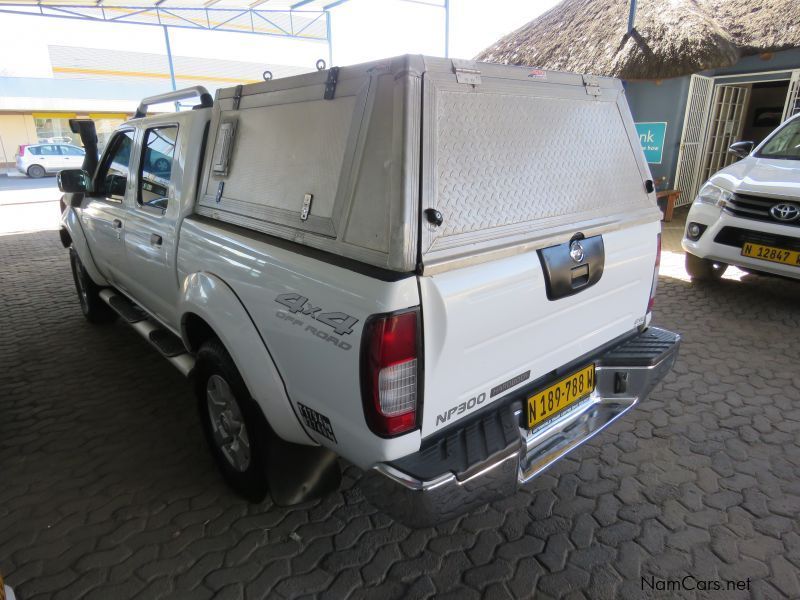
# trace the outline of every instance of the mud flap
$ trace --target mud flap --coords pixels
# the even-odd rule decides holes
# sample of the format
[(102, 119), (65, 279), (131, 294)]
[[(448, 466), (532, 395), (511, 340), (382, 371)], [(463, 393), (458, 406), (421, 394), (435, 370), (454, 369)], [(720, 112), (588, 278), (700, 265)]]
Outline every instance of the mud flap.
[(270, 445), (268, 475), (270, 493), (275, 504), (282, 506), (290, 506), (314, 499), (338, 489), (341, 481), (341, 472), (336, 454), (326, 448), (319, 446), (309, 446), (290, 443), (273, 436)]

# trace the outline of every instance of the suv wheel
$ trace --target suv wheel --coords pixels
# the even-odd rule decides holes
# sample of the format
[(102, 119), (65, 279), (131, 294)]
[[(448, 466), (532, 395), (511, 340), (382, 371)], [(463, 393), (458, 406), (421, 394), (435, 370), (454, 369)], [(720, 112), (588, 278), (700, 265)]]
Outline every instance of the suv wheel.
[(104, 323), (113, 322), (117, 316), (115, 311), (110, 307), (100, 298), (99, 293), (101, 288), (92, 281), (74, 248), (70, 246), (70, 261), (72, 273), (82, 312), (85, 318), (92, 323)]
[(703, 258), (701, 258), (687, 252), (685, 256), (685, 267), (692, 280), (697, 281), (716, 281), (720, 279), (726, 270), (728, 265)]
[(45, 169), (40, 165), (36, 164), (29, 167), (27, 171), (28, 176), (35, 178), (39, 178), (43, 177), (46, 173)]
[(226, 481), (239, 495), (252, 502), (262, 502), (268, 490), (267, 466), (268, 448), (271, 432), (261, 410), (249, 393), (242, 378), (229, 354), (218, 340), (212, 339), (202, 345), (198, 352), (195, 370), (195, 388), (200, 416), (208, 445), (217, 465)]

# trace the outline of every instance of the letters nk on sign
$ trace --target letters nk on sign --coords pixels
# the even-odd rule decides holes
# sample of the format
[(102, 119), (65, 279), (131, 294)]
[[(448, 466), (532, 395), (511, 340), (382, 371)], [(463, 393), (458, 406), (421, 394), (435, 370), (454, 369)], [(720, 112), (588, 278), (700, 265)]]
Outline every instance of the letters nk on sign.
[(663, 149), (667, 124), (666, 122), (644, 122), (640, 123), (635, 123), (637, 133), (646, 161), (651, 164), (661, 164), (663, 155)]

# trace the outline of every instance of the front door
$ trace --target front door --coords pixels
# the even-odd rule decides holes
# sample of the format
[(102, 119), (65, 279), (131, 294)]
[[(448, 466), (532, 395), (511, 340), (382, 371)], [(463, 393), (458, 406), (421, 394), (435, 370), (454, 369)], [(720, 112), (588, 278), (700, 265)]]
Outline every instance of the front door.
[(713, 88), (713, 78), (697, 75), (691, 75), (677, 164), (674, 187), (682, 192), (676, 205), (688, 204), (693, 201), (701, 183), (700, 174), (702, 163), (702, 153), (705, 136), (707, 117), (710, 107)]
[(150, 127), (143, 134), (133, 201), (129, 203), (125, 247), (127, 259), (126, 282), (130, 292), (137, 302), (167, 325), (175, 326), (174, 320), (177, 301), (178, 285), (175, 264), (176, 240), (176, 225), (180, 211), (174, 192), (175, 181), (173, 174), (176, 161), (176, 145), (179, 128), (174, 123)]
[(715, 91), (708, 127), (708, 135), (706, 139), (704, 163), (700, 181), (703, 182), (709, 179), (713, 174), (737, 160), (736, 156), (728, 152), (729, 145), (740, 140), (751, 89), (750, 85), (717, 85)]
[(48, 144), (39, 146), (39, 154), (38, 161), (45, 169), (49, 173), (58, 172), (63, 168), (62, 163), (62, 158), (57, 144)]
[(90, 247), (95, 264), (105, 277), (119, 287), (124, 288), (121, 278), (125, 261), (124, 244), (126, 213), (125, 200), (130, 191), (129, 179), (134, 138), (134, 129), (117, 132), (112, 140), (94, 179), (94, 192), (83, 201), (81, 218), (85, 232), (90, 241)]

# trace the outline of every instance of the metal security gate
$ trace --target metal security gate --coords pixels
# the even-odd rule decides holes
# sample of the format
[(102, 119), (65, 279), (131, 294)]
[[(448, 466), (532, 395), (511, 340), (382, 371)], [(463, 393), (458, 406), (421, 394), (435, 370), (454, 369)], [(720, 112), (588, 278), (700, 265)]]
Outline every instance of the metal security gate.
[(790, 81), (782, 118), (782, 122), (800, 111), (800, 70), (794, 70), (792, 74)]
[(689, 204), (694, 200), (700, 184), (699, 175), (702, 162), (702, 153), (704, 145), (707, 119), (710, 107), (714, 80), (708, 77), (697, 75), (692, 75), (689, 88), (687, 106), (685, 114), (676, 172), (675, 183), (675, 188), (683, 192), (676, 203), (677, 206)]
[(740, 138), (744, 123), (744, 119), (751, 88), (747, 86), (719, 85), (715, 89), (712, 113), (708, 128), (710, 134), (707, 139), (704, 151), (703, 167), (699, 184), (721, 169), (736, 161), (737, 157), (728, 153), (728, 147)]

